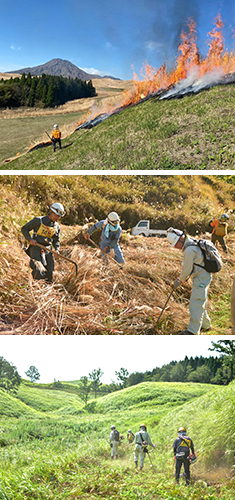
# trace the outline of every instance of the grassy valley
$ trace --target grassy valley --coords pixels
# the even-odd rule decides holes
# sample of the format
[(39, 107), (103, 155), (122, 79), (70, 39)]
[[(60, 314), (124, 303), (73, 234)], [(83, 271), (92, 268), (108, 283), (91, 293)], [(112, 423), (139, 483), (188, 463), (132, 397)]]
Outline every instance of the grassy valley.
[[(233, 417), (234, 399), (234, 383), (230, 383), (226, 388), (204, 384), (161, 383), (151, 382), (140, 384), (88, 402), (85, 406), (77, 395), (59, 390), (41, 389), (40, 384), (29, 384), (23, 381), (16, 396), (11, 396), (1, 392), (0, 405), (1, 410), (0, 427), (0, 478), (1, 482), (0, 498), (7, 500), (38, 499), (43, 500), (55, 498), (72, 500), (77, 498), (93, 500), (100, 498), (121, 500), (143, 498), (150, 500), (183, 498), (192, 499), (216, 499), (231, 500), (234, 496), (234, 421)], [(182, 478), (179, 486), (174, 485), (174, 464), (172, 446), (179, 425), (185, 425), (190, 436), (194, 441), (198, 458), (196, 464), (191, 467), (192, 479), (190, 487), (185, 489)], [(143, 420), (157, 449), (146, 459), (143, 473), (134, 469), (133, 452), (135, 446), (127, 444), (126, 435), (130, 427), (135, 434)], [(111, 426), (114, 422), (123, 438), (119, 451), (119, 459), (115, 461), (110, 460), (110, 447), (108, 441)]]
[[(131, 106), (112, 116), (94, 128), (73, 132), (81, 119), (84, 104), (77, 102), (76, 113), (68, 114), (63, 108), (46, 112), (46, 116), (37, 116), (23, 117), (16, 111), (8, 117), (0, 117), (0, 127), (3, 152), (1, 169), (22, 170), (94, 170), (98, 169), (131, 170), (168, 170), (181, 169), (204, 170), (233, 169), (235, 164), (235, 146), (234, 137), (235, 123), (232, 111), (234, 107), (235, 97), (234, 84), (217, 86), (195, 95), (186, 96), (182, 99), (162, 100), (152, 98), (135, 106)], [(92, 116), (119, 106), (121, 101), (121, 88), (117, 89), (108, 87), (109, 99), (103, 99), (102, 91), (95, 100), (86, 100), (87, 111), (92, 109)], [(41, 141), (48, 142), (44, 131), (59, 121), (62, 129), (63, 149), (53, 154), (52, 145), (24, 154), (31, 145)], [(14, 157), (18, 153), (22, 154), (9, 163), (3, 160)], [(124, 88), (130, 88), (129, 82), (119, 82)], [(87, 115), (84, 111), (84, 122)]]
[[(191, 288), (190, 280), (175, 291), (159, 323), (158, 318), (171, 290), (174, 279), (180, 272), (183, 254), (171, 248), (166, 239), (137, 237), (131, 235), (131, 228), (141, 219), (152, 219), (160, 230), (171, 226), (185, 229), (189, 234), (209, 237), (208, 222), (214, 216), (229, 210), (230, 223), (227, 241), (229, 252), (228, 256), (221, 251), (224, 265), (222, 271), (214, 276), (210, 289), (208, 309), (212, 320), (213, 328), (208, 334), (222, 335), (231, 334), (230, 315), (230, 300), (234, 269), (235, 242), (234, 229), (235, 191), (233, 177), (209, 176), (60, 176), (0, 176), (0, 243), (1, 247), (0, 264), (0, 333), (5, 334), (118, 334), (174, 334), (187, 324), (189, 316), (188, 305)], [(75, 267), (62, 260), (56, 263), (55, 278), (53, 285), (46, 285), (32, 280), (28, 257), (23, 250), (24, 242), (20, 228), (36, 215), (43, 215), (54, 200), (62, 201), (66, 210), (66, 217), (61, 220), (61, 253), (75, 261), (78, 266), (78, 273), (75, 277)], [(102, 267), (100, 251), (84, 239), (84, 233), (95, 220), (105, 218), (108, 212), (116, 209), (121, 218), (123, 230), (121, 244), (126, 262), (122, 271), (111, 259), (107, 268)], [(93, 237), (95, 244), (99, 242), (98, 231)]]

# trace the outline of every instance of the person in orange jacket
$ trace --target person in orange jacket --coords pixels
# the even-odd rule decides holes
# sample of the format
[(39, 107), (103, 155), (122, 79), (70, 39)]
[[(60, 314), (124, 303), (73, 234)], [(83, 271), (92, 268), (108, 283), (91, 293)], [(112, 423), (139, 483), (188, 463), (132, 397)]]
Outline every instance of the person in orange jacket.
[(60, 150), (61, 148), (62, 150), (61, 141), (61, 132), (57, 124), (55, 124), (53, 129), (52, 136), (52, 140), (54, 152), (55, 152), (56, 148), (56, 143), (58, 142)]
[(213, 218), (209, 223), (209, 224), (212, 229), (211, 241), (215, 244), (217, 240), (221, 245), (223, 249), (227, 254), (228, 250), (224, 239), (227, 234), (227, 230), (228, 226), (227, 220), (229, 220), (229, 216), (227, 214), (223, 214), (220, 218), (220, 219)]

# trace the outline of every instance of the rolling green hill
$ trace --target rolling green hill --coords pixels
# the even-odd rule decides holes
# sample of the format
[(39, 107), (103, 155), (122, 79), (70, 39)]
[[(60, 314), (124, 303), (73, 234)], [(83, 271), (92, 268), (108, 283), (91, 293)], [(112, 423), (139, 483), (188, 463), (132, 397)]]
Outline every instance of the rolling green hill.
[[(17, 158), (9, 163), (3, 163), (0, 169), (23, 170), (104, 170), (108, 169), (121, 170), (175, 170), (233, 169), (235, 165), (235, 144), (234, 140), (235, 120), (233, 112), (235, 101), (235, 86), (231, 84), (211, 88), (196, 95), (187, 96), (182, 99), (162, 100), (152, 98), (134, 107), (128, 107), (119, 113), (111, 116), (103, 122), (91, 129), (82, 129), (69, 135), (62, 141), (63, 149), (54, 154), (51, 146), (33, 151)], [(10, 134), (11, 120), (3, 120), (4, 130)], [(31, 117), (31, 129), (37, 129), (37, 117)], [(27, 128), (27, 119), (22, 118)]]
[[(94, 500), (99, 498), (117, 500), (144, 498), (151, 500), (182, 498), (196, 500), (207, 499), (214, 500), (218, 498), (233, 500), (235, 484), (233, 476), (234, 446), (234, 418), (235, 386), (233, 382), (228, 387), (217, 387), (204, 384), (181, 384), (148, 382), (114, 393), (93, 401), (83, 408), (84, 413), (80, 415), (65, 414), (58, 412), (67, 407), (76, 408), (76, 402), (69, 393), (42, 388), (37, 384), (30, 388), (26, 383), (22, 385), (17, 397), (1, 393), (0, 404), (1, 415), (6, 405), (11, 404), (12, 410), (7, 419), (3, 415), (0, 419), (0, 497), (4, 500), (20, 500), (25, 499), (46, 500), (54, 498), (72, 500), (77, 498)], [(179, 487), (174, 486), (172, 444), (176, 436), (177, 427), (184, 424), (195, 444), (198, 461), (192, 468), (192, 480), (190, 488), (185, 491), (182, 481)], [(136, 433), (142, 420), (146, 424), (152, 440), (156, 445), (156, 449), (151, 455), (151, 463), (146, 456), (144, 471), (140, 474), (134, 470), (133, 453), (134, 447), (129, 445), (126, 440), (127, 428)], [(119, 448), (119, 460), (111, 462), (108, 440), (110, 427), (113, 422), (124, 437)], [(19, 397), (27, 401), (27, 406), (21, 402), (19, 408)], [(28, 414), (24, 413), (25, 406)], [(57, 408), (55, 412), (55, 400)]]

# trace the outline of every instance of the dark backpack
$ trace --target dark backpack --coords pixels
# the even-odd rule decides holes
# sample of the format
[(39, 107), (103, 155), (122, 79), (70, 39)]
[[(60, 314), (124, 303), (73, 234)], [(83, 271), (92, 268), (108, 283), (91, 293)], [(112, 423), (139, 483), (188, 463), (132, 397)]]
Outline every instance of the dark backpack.
[(204, 269), (209, 273), (215, 273), (219, 272), (222, 268), (222, 260), (220, 255), (217, 249), (213, 243), (211, 241), (203, 239), (199, 239), (201, 240), (194, 240), (201, 250), (203, 255), (204, 262), (204, 266), (198, 264), (194, 264)]
[(119, 442), (119, 430), (118, 432), (115, 428), (114, 435), (114, 440), (118, 442)]
[[(184, 461), (187, 459), (189, 459), (190, 449), (185, 439), (181, 436), (182, 441), (181, 442), (179, 446), (177, 447), (176, 454), (175, 456), (177, 460)], [(185, 444), (186, 445), (184, 446), (188, 448), (186, 450), (182, 450), (182, 447), (181, 447), (183, 440)]]

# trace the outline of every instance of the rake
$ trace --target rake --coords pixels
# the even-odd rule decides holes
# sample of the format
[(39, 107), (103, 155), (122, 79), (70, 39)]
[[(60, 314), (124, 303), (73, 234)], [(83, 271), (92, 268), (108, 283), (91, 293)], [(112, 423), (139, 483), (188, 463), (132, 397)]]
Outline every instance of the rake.
[(75, 265), (76, 271), (76, 277), (78, 273), (78, 266), (76, 262), (71, 259), (68, 258), (58, 253), (57, 252), (47, 248), (44, 246), (38, 243), (34, 246), (37, 246), (45, 250), (45, 249), (49, 251), (51, 253), (57, 256), (58, 257), (63, 259), (69, 262), (70, 262)]
[[(106, 255), (105, 252), (103, 252), (97, 244), (89, 237), (88, 240), (89, 241), (98, 249), (102, 252), (103, 255)], [(109, 256), (110, 259), (115, 262), (116, 266), (117, 264), (119, 268), (122, 269), (122, 266), (111, 256)]]

